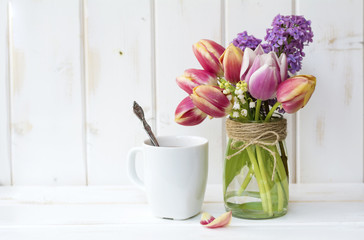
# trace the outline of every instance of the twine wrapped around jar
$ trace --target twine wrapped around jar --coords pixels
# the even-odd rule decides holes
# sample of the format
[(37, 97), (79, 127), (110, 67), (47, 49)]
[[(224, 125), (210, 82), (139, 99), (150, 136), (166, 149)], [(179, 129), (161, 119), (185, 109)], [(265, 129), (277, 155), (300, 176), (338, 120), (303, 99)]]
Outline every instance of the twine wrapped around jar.
[[(227, 161), (228, 160), (245, 150), (248, 146), (255, 145), (260, 146), (271, 154), (274, 160), (274, 164), (272, 176), (272, 181), (274, 178), (276, 166), (276, 159), (275, 152), (270, 149), (269, 150), (269, 146), (274, 146), (280, 141), (286, 140), (287, 132), (287, 119), (281, 118), (276, 120), (268, 122), (257, 123), (251, 122), (247, 123), (243, 123), (229, 119), (226, 119), (226, 131), (229, 138), (232, 139), (230, 148), (237, 149), (239, 150), (233, 154), (226, 156)], [(243, 142), (244, 144), (236, 148), (235, 146), (237, 142)]]

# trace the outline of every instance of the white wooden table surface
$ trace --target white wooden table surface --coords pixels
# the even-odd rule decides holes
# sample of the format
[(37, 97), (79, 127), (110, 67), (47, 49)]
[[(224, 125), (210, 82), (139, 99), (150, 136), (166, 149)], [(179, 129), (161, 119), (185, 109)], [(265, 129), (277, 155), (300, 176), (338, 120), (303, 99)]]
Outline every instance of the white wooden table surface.
[[(246, 220), (233, 218), (229, 227), (218, 229), (206, 229), (199, 224), (200, 215), (186, 221), (178, 221), (159, 219), (150, 215), (145, 194), (141, 191), (133, 187), (0, 187), (0, 240), (39, 239), (65, 239), (69, 240), (80, 239), (92, 240), (97, 239), (111, 240), (116, 239), (271, 239), (321, 239), (364, 239), (364, 184), (305, 184), (297, 185), (291, 184), (290, 189), (290, 199), (289, 210), (286, 216), (280, 218), (267, 220)], [(222, 201), (222, 189), (220, 185), (209, 185), (206, 192), (205, 200), (202, 211), (207, 211), (216, 217), (225, 212)]]

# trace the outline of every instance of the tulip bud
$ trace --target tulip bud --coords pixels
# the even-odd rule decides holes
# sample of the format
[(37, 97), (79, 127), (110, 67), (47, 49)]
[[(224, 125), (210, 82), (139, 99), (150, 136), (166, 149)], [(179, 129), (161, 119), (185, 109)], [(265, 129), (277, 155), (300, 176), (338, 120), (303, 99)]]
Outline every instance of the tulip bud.
[(279, 62), (278, 63), (280, 68), (281, 82), (285, 81), (287, 78), (288, 72), (287, 74), (288, 68), (287, 58), (285, 53), (282, 53), (279, 58)]
[(240, 80), (240, 73), (242, 62), (243, 57), (243, 53), (241, 49), (236, 47), (231, 43), (226, 49), (220, 58), (220, 61), (223, 66), (224, 76), (226, 80), (234, 84), (238, 83)]
[(223, 71), (221, 63), (219, 61), (220, 56), (222, 55), (225, 49), (222, 46), (211, 40), (209, 40), (203, 39), (193, 45), (193, 51), (197, 59), (203, 68), (207, 71), (216, 75), (217, 76), (223, 76)]
[(220, 88), (213, 86), (200, 85), (200, 86), (194, 88), (191, 97), (193, 104), (198, 108), (205, 113), (213, 117), (217, 118), (226, 116), (231, 110), (232, 106), (229, 100), (222, 92)]
[(187, 126), (191, 126), (196, 125), (202, 122), (202, 121), (208, 116), (196, 107), (194, 105), (191, 99), (188, 95), (188, 97), (184, 98), (177, 107), (175, 113), (175, 122), (182, 125)]
[(201, 85), (216, 85), (217, 83), (217, 79), (215, 75), (205, 70), (193, 69), (187, 69), (182, 76), (178, 77), (177, 77), (176, 81), (178, 86), (180, 87), (189, 94), (192, 94), (194, 86), (195, 87)]
[(288, 113), (294, 113), (305, 106), (309, 100), (315, 89), (316, 83), (316, 78), (311, 75), (298, 75), (288, 79), (280, 84), (279, 84), (277, 92), (277, 100), (281, 103), (284, 110)]

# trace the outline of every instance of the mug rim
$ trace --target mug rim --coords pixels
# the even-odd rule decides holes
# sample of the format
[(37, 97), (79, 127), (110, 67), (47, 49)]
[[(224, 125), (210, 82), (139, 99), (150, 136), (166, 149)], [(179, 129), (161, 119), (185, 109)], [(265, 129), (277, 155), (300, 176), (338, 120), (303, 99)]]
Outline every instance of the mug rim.
[[(163, 149), (183, 149), (197, 147), (202, 146), (206, 144), (208, 144), (208, 139), (204, 137), (191, 135), (161, 135), (163, 136), (158, 136), (156, 137), (158, 141), (162, 139), (166, 139), (170, 138), (177, 139), (185, 138), (196, 139), (200, 140), (201, 142), (197, 144), (184, 146), (179, 146), (175, 147), (171, 146), (160, 146), (156, 148)], [(150, 139), (148, 138), (143, 141), (143, 145), (147, 147), (150, 147), (155, 148), (154, 144), (153, 146)]]

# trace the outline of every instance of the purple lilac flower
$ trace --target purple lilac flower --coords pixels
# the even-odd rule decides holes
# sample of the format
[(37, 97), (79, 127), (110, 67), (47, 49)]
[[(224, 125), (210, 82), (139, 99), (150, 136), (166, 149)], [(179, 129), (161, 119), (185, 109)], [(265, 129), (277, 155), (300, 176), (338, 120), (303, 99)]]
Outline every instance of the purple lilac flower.
[(246, 30), (243, 32), (238, 34), (237, 37), (231, 42), (235, 45), (234, 46), (238, 47), (242, 50), (244, 51), (246, 47), (251, 48), (253, 51), (262, 41), (263, 40), (254, 37), (253, 35), (248, 35)]
[(261, 45), (265, 53), (267, 53), (271, 51), (272, 51), (272, 49), (271, 45), (268, 44), (268, 43), (265, 43), (261, 44)]
[(303, 48), (313, 41), (313, 34), (311, 28), (311, 21), (306, 20), (303, 16), (287, 16), (277, 15), (274, 19), (272, 24), (272, 28), (267, 29), (267, 34), (265, 38), (271, 48), (271, 50), (276, 52), (278, 56), (282, 53), (287, 54), (288, 70), (293, 74), (294, 74), (301, 69), (301, 63), (304, 56)]

